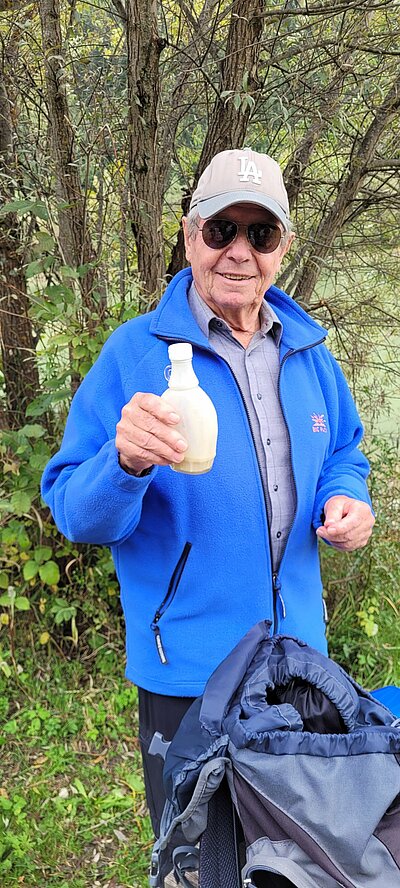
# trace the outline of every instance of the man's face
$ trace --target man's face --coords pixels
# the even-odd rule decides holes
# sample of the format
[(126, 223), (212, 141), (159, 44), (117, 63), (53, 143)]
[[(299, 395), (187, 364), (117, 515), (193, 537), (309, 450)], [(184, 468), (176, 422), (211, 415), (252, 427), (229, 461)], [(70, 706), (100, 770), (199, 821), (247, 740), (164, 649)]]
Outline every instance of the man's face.
[[(248, 241), (245, 230), (241, 229), (233, 242), (220, 250), (211, 249), (204, 243), (201, 231), (197, 229), (195, 236), (189, 238), (187, 228), (187, 219), (183, 220), (185, 240), (186, 256), (192, 267), (195, 285), (201, 297), (218, 315), (224, 317), (224, 310), (230, 315), (248, 310), (259, 310), (265, 291), (269, 288), (280, 268), (282, 259), (289, 247), (293, 236), (289, 237), (284, 247), (280, 246), (273, 252), (265, 254), (257, 252)], [(214, 216), (236, 222), (242, 225), (261, 222), (278, 224), (283, 232), (282, 226), (272, 214), (258, 206), (244, 203), (230, 206)], [(202, 226), (203, 220), (198, 225)]]

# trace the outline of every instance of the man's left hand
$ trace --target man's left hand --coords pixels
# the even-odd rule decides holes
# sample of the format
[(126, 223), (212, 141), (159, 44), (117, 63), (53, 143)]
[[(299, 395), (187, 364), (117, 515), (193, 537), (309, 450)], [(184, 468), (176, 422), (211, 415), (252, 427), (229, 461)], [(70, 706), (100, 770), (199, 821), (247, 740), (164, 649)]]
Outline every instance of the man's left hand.
[(368, 504), (343, 495), (337, 495), (328, 499), (324, 507), (325, 519), (324, 524), (315, 531), (319, 537), (339, 549), (347, 551), (353, 551), (366, 545), (371, 535), (375, 519)]

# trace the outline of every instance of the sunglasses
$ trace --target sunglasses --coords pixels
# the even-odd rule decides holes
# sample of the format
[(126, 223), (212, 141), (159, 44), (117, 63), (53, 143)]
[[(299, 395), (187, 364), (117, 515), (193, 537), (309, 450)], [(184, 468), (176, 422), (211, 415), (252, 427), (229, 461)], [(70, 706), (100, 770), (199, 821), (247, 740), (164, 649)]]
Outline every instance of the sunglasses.
[(252, 223), (248, 225), (239, 224), (231, 220), (213, 218), (205, 221), (202, 227), (197, 226), (201, 232), (205, 244), (212, 249), (216, 250), (220, 250), (225, 248), (235, 240), (240, 230), (244, 230), (249, 243), (257, 252), (266, 254), (275, 251), (280, 244), (284, 234), (278, 226), (268, 222), (262, 222)]

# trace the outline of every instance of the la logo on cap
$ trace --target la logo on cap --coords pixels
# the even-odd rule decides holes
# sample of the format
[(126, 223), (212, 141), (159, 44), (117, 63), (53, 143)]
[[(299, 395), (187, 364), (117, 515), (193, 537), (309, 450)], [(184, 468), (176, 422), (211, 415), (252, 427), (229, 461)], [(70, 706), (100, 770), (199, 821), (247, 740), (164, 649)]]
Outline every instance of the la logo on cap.
[(252, 177), (254, 184), (261, 184), (262, 172), (261, 170), (257, 169), (255, 162), (247, 157), (243, 155), (240, 159), (240, 163), (239, 180), (243, 182), (248, 182)]

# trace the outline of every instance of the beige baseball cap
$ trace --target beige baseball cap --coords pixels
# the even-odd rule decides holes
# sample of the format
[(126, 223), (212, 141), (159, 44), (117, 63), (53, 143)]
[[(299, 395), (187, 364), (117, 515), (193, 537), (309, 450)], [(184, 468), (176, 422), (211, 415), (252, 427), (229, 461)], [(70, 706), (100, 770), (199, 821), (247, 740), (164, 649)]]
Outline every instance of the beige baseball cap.
[(287, 232), (290, 227), (290, 213), (287, 193), (279, 164), (267, 154), (258, 153), (249, 148), (222, 151), (215, 155), (201, 176), (191, 199), (190, 210), (196, 208), (202, 219), (208, 219), (231, 205), (244, 202), (256, 204), (270, 211), (282, 224)]

